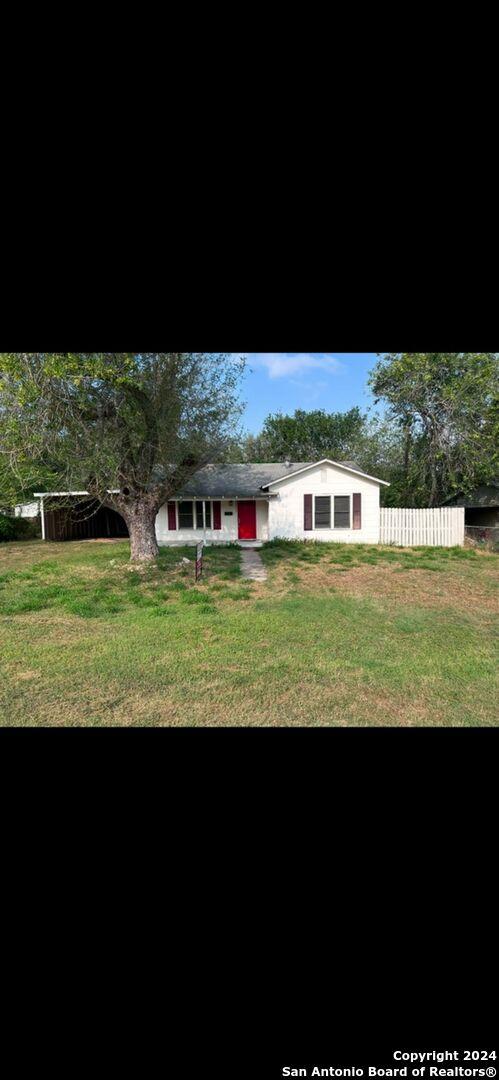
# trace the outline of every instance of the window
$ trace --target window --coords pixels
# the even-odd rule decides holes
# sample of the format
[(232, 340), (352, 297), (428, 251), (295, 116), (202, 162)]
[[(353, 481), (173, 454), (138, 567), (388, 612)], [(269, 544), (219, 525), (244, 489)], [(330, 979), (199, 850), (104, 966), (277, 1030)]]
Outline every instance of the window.
[(196, 528), (202, 530), (204, 526), (203, 519), (203, 502), (196, 502), (195, 507), (196, 505)]
[(350, 528), (350, 496), (334, 496), (334, 528)]
[(193, 528), (193, 503), (189, 500), (184, 502), (180, 502), (179, 507), (179, 529), (186, 528)]
[(211, 502), (205, 502), (205, 527), (210, 530), (211, 527)]
[(315, 528), (331, 528), (331, 500), (330, 496), (316, 496), (315, 501)]

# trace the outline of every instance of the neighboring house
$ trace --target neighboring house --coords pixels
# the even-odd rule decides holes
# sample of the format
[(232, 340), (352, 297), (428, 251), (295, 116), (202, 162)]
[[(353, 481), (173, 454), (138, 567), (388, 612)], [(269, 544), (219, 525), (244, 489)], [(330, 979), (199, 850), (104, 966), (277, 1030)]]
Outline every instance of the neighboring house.
[(14, 506), (0, 506), (0, 513), (9, 517), (20, 517), (30, 519), (32, 520), (37, 518), (40, 513), (40, 504), (38, 500), (37, 501), (23, 504), (18, 504)]
[[(156, 518), (156, 532), (159, 545), (184, 544), (203, 539), (209, 544), (234, 542), (251, 543), (279, 538), (371, 543), (380, 541), (380, 485), (389, 486), (385, 481), (365, 474), (353, 462), (338, 462), (325, 459), (314, 463), (283, 463), (208, 465), (198, 471), (175, 498), (161, 508)], [(49, 536), (45, 528), (42, 499), (42, 526), (44, 538), (57, 539), (56, 511), (51, 511), (51, 524), (56, 531)], [(66, 527), (63, 539), (70, 539)], [(73, 493), (81, 498), (86, 492)]]
[(29, 503), (21, 504), (17, 504), (14, 508), (14, 517), (21, 517), (31, 519), (37, 518), (40, 512), (40, 505), (38, 500)]
[(460, 506), (465, 508), (465, 527), (499, 527), (499, 476), (487, 483), (478, 487), (468, 495), (458, 493), (444, 501), (443, 506)]

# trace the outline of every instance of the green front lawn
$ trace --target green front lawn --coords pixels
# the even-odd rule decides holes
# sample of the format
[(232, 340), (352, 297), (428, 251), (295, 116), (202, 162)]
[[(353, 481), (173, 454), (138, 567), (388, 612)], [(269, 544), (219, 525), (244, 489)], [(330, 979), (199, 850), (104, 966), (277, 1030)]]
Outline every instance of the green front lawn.
[(207, 548), (203, 583), (193, 583), (193, 548), (162, 549), (157, 566), (143, 570), (128, 568), (128, 542), (48, 544), (34, 542), (0, 545), (0, 722), (4, 725), (215, 725), (450, 726), (497, 724), (497, 613), (499, 556), (458, 549), (392, 549), (357, 545), (273, 543), (261, 549), (270, 576), (264, 584), (241, 580), (239, 548)]

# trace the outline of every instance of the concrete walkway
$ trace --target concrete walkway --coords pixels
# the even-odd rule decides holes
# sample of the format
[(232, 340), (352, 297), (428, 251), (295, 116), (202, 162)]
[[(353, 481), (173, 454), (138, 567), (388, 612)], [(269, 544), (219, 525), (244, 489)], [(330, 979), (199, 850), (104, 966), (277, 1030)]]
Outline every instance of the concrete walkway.
[(242, 577), (256, 581), (265, 581), (267, 578), (267, 573), (258, 550), (253, 549), (242, 549)]

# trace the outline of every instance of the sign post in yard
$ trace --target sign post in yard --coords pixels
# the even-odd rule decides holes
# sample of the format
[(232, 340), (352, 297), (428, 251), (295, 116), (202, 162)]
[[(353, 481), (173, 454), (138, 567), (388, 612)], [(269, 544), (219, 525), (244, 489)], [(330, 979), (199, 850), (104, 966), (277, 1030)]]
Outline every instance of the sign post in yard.
[(203, 553), (204, 541), (202, 540), (198, 542), (196, 550), (195, 578), (196, 582), (201, 578), (203, 570)]

